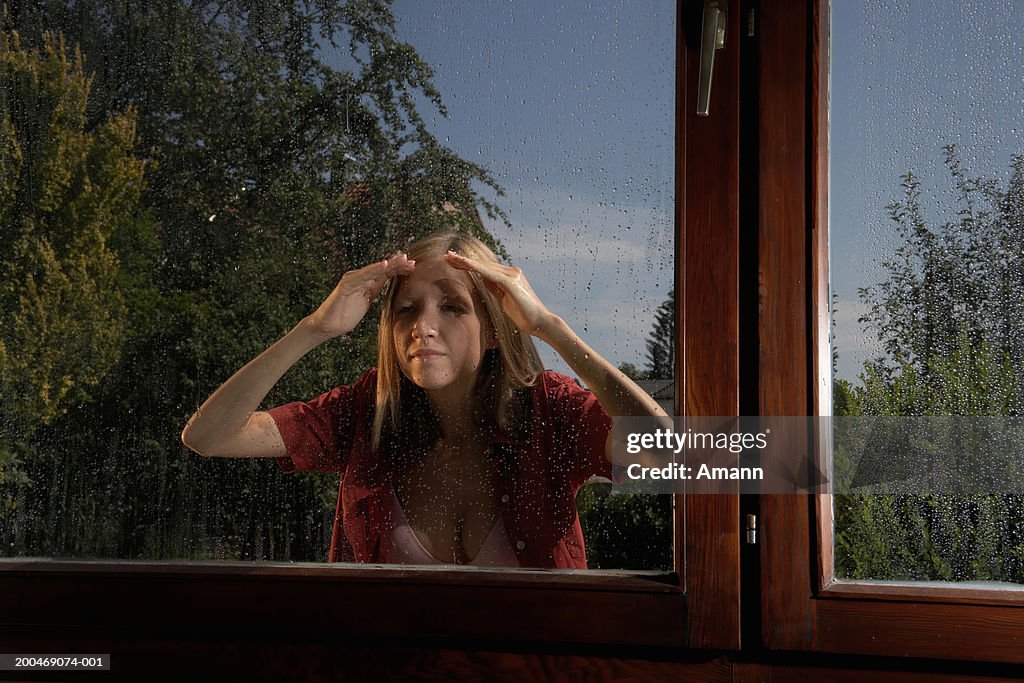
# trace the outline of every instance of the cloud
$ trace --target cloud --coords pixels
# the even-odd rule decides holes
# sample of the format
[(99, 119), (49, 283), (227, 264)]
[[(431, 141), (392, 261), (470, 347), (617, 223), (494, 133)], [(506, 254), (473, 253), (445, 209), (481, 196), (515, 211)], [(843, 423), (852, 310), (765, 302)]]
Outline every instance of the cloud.
[[(675, 264), (672, 208), (616, 203), (572, 193), (564, 188), (511, 187), (502, 205), (507, 210), (512, 227), (488, 221), (488, 229), (504, 244), (513, 262), (521, 267), (540, 298), (552, 311), (564, 318), (585, 341), (616, 366), (626, 361), (643, 367), (646, 356), (646, 340), (654, 321), (654, 311), (666, 299), (673, 285)], [(549, 348), (540, 349), (547, 366), (572, 375), (567, 365)]]
[(603, 198), (587, 197), (563, 188), (543, 188), (522, 187), (510, 189), (504, 203), (512, 224), (511, 228), (492, 222), (488, 227), (503, 242), (513, 259), (531, 262), (569, 260), (611, 264), (644, 263), (655, 265), (671, 264), (674, 259), (674, 234), (671, 207), (608, 202)]

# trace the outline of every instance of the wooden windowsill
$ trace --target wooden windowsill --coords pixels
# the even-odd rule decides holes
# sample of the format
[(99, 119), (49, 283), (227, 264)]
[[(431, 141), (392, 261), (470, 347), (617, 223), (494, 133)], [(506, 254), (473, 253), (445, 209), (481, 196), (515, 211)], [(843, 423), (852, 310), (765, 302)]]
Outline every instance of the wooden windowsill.
[(138, 633), (170, 632), (245, 635), (255, 637), (312, 637), (334, 641), (348, 637), (471, 639), (506, 643), (544, 642), (676, 648), (686, 646), (687, 599), (675, 574), (656, 572), (520, 570), (268, 563), (210, 562), (143, 562), (73, 561), (29, 558), (0, 560), (0, 627), (55, 628), (113, 632), (129, 626)]
[(834, 580), (823, 588), (818, 597), (829, 599), (861, 599), (929, 603), (1018, 606), (1024, 605), (1024, 586), (1000, 582), (968, 582), (960, 583), (927, 581)]
[(519, 568), (446, 566), (442, 567), (343, 563), (334, 564), (312, 563), (221, 561), (184, 561), (89, 560), (30, 557), (26, 558), (0, 558), (0, 575), (21, 572), (38, 576), (86, 573), (95, 576), (137, 575), (188, 578), (201, 578), (228, 575), (239, 577), (317, 578), (372, 583), (390, 583), (396, 581), (408, 581), (446, 585), (515, 586), (542, 587), (559, 590), (570, 587), (574, 590), (608, 590), (670, 593), (681, 593), (678, 576), (674, 572), (641, 570), (560, 570)]

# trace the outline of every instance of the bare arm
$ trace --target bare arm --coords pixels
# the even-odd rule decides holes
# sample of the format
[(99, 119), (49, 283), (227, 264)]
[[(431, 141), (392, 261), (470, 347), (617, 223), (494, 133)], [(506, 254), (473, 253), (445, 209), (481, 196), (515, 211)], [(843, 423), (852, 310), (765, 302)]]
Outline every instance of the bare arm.
[(540, 325), (536, 336), (555, 349), (577, 374), (583, 382), (597, 397), (602, 406), (611, 416), (641, 416), (664, 417), (666, 413), (655, 400), (626, 375), (590, 347), (558, 316), (551, 314), (549, 318)]
[[(667, 415), (657, 402), (631, 379), (590, 347), (558, 316), (551, 314), (541, 325), (536, 335), (555, 349), (577, 374), (583, 382), (595, 395), (606, 412), (613, 416), (646, 416), (664, 418), (664, 427), (672, 427)], [(654, 466), (662, 463), (655, 457), (645, 454), (639, 458), (635, 455), (625, 457), (625, 436), (614, 429), (609, 433), (605, 446), (605, 456), (611, 463), (623, 466), (642, 461)]]
[[(519, 268), (498, 264), (480, 262), (449, 252), (446, 260), (454, 267), (476, 271), (495, 286), (505, 312), (518, 328), (544, 341), (557, 351), (595, 395), (606, 412), (613, 416), (648, 416), (666, 419), (665, 426), (671, 426), (669, 419), (659, 404), (627, 376), (591, 348), (559, 317), (548, 310), (534, 292)], [(613, 449), (613, 443), (621, 437), (613, 431), (607, 439), (605, 452), (608, 461), (617, 462), (613, 457), (621, 449)], [(616, 464), (627, 464), (632, 461), (624, 461)]]
[(278, 380), (300, 359), (323, 341), (323, 337), (315, 333), (311, 327), (310, 318), (306, 318), (273, 345), (239, 370), (213, 393), (193, 415), (182, 432), (182, 441), (189, 448), (203, 455), (230, 457), (278, 457), (286, 455), (285, 445), (270, 414), (256, 410)]
[(239, 370), (212, 394), (189, 420), (182, 433), (182, 441), (188, 448), (203, 455), (226, 457), (280, 457), (287, 454), (283, 440), (271, 416), (266, 412), (257, 410), (266, 396), (283, 375), (306, 354), (324, 341), (350, 332), (361, 321), (373, 299), (394, 275), (411, 271), (415, 263), (400, 255), (345, 274), (339, 283), (320, 307), (274, 344)]

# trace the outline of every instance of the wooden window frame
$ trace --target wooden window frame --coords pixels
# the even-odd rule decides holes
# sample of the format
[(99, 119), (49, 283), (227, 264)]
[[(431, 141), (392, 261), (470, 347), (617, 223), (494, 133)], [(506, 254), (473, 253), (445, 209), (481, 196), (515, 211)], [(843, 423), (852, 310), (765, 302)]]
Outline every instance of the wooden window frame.
[[(0, 640), (10, 650), (23, 643), (100, 639), (181, 638), (203, 633), (255, 638), (418, 638), (483, 643), (549, 642), (651, 647), (739, 648), (739, 496), (705, 495), (676, 498), (674, 570), (668, 573), (607, 571), (564, 572), (540, 570), (510, 571), (318, 565), (160, 562), (65, 561), (42, 559), (0, 559)], [(717, 54), (711, 106), (714, 116), (700, 119), (695, 116), (701, 1), (679, 0), (676, 39), (676, 151), (677, 333), (676, 408), (697, 415), (738, 415), (738, 106), (739, 62), (737, 41)], [(739, 36), (740, 12), (731, 12), (729, 33)]]
[[(791, 0), (760, 4), (757, 101), (759, 110), (758, 175), (761, 185), (758, 226), (759, 300), (759, 335), (758, 401), (763, 415), (831, 414), (829, 293), (828, 288), (828, 148), (829, 0)], [(760, 497), (761, 520), (760, 637), (768, 649), (1013, 663), (1024, 663), (1024, 590), (977, 589), (950, 584), (837, 581), (831, 557), (832, 533), (830, 496), (768, 495)], [(829, 454), (819, 453), (824, 464)]]

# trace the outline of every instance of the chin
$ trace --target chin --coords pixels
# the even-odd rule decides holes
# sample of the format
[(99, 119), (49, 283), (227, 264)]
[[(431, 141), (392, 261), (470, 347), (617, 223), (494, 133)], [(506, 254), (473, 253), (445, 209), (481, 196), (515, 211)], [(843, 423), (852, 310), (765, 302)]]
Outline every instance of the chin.
[(427, 391), (442, 389), (450, 385), (453, 382), (446, 380), (424, 379), (413, 378), (412, 380), (414, 384)]
[(452, 373), (445, 371), (432, 371), (424, 372), (420, 371), (414, 372), (403, 371), (405, 375), (412, 383), (425, 390), (435, 390), (444, 388), (453, 383), (455, 378)]

